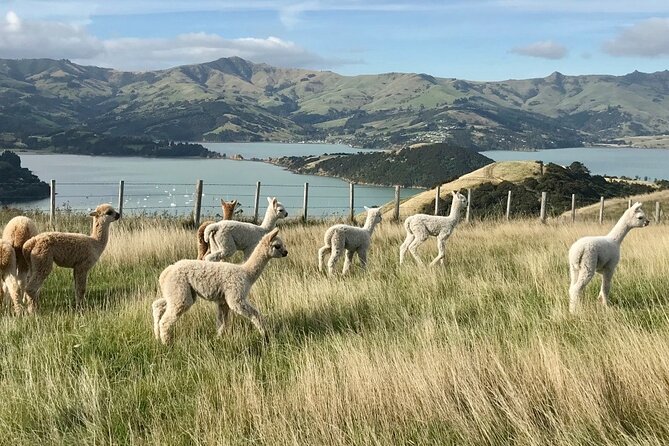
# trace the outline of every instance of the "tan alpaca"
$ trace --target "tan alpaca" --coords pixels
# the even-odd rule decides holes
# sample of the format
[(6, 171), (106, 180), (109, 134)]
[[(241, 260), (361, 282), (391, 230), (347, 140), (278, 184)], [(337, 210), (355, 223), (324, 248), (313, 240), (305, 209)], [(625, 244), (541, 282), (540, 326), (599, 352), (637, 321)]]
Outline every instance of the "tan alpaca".
[[(197, 259), (202, 260), (205, 255), (209, 253), (209, 243), (204, 238), (204, 233), (207, 226), (217, 222), (209, 220), (202, 223), (199, 227), (197, 231), (198, 256)], [(230, 201), (228, 202), (221, 199), (221, 206), (223, 214), (223, 220), (232, 220), (233, 218), (234, 212), (238, 204), (237, 200)]]
[[(5, 286), (9, 286), (11, 281), (12, 283), (15, 278), (14, 276), (16, 272), (16, 259), (15, 252), (12, 246), (9, 242), (0, 239), (0, 302), (4, 300)], [(16, 313), (16, 304), (14, 307)], [(13, 295), (11, 300), (14, 301)]]
[(14, 251), (15, 255), (15, 269), (6, 281), (14, 309), (15, 313), (18, 314), (22, 311), (23, 296), (28, 272), (28, 265), (23, 256), (22, 249), (26, 241), (39, 233), (33, 220), (24, 216), (18, 216), (11, 219), (6, 225), (2, 235), (2, 240), (10, 245)]
[(91, 236), (76, 233), (48, 232), (42, 233), (28, 240), (23, 247), (23, 254), (30, 267), (30, 272), (26, 289), (26, 299), (29, 313), (33, 313), (37, 308), (40, 288), (50, 273), (55, 262), (60, 267), (73, 268), (76, 304), (78, 308), (83, 302), (85, 296), (87, 277), (89, 271), (95, 264), (104, 250), (108, 241), (110, 224), (120, 218), (120, 214), (111, 206), (107, 204), (101, 204), (89, 215), (93, 217), (93, 223)]
[(248, 299), (249, 291), (271, 258), (285, 257), (288, 253), (283, 242), (277, 237), (278, 227), (264, 236), (244, 264), (235, 264), (220, 262), (209, 262), (194, 260), (181, 260), (167, 267), (161, 274), (159, 280), (162, 297), (152, 303), (155, 338), (168, 345), (172, 337), (172, 326), (181, 315), (191, 307), (198, 295), (217, 304), (218, 310), (218, 336), (222, 335), (230, 309), (239, 314), (248, 318), (267, 340), (267, 334), (261, 315)]

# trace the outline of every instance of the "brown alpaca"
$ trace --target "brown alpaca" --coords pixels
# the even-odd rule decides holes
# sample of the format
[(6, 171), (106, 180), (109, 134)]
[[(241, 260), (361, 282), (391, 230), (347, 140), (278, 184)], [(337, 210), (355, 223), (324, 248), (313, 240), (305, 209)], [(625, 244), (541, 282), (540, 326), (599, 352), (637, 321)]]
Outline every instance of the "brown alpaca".
[(15, 263), (14, 270), (11, 275), (12, 279), (6, 281), (12, 301), (15, 313), (19, 314), (22, 308), (23, 296), (27, 278), (29, 267), (23, 256), (22, 249), (26, 241), (39, 233), (33, 220), (24, 216), (18, 216), (11, 219), (6, 225), (2, 235), (2, 240), (10, 245), (14, 251)]
[(74, 277), (76, 306), (80, 307), (84, 299), (88, 272), (95, 264), (104, 250), (108, 241), (110, 224), (120, 218), (120, 214), (111, 206), (107, 204), (101, 204), (89, 215), (93, 217), (93, 224), (91, 236), (76, 233), (48, 232), (42, 233), (28, 240), (23, 247), (23, 255), (31, 268), (26, 289), (26, 299), (29, 313), (33, 313), (37, 308), (40, 288), (53, 268), (53, 263), (59, 266), (73, 269)]
[[(199, 227), (197, 231), (198, 260), (202, 260), (209, 251), (209, 245), (204, 239), (204, 233), (207, 226), (216, 222), (214, 221), (204, 221)], [(228, 202), (221, 199), (221, 206), (223, 213), (223, 220), (233, 220), (234, 212), (238, 204), (237, 200), (230, 201)]]

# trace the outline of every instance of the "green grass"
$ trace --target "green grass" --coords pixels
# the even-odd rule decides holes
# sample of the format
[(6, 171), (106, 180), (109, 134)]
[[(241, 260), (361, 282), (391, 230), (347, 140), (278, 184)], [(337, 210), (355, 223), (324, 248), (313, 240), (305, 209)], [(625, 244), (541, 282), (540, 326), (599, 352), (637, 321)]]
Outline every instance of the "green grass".
[[(266, 346), (248, 321), (234, 315), (225, 337), (216, 338), (214, 306), (201, 300), (176, 323), (175, 343), (167, 348), (153, 340), (149, 305), (157, 296), (157, 278), (161, 270), (176, 259), (195, 256), (194, 234), (177, 221), (125, 220), (113, 227), (110, 245), (91, 275), (87, 304), (82, 312), (74, 312), (71, 271), (56, 268), (44, 286), (41, 313), (35, 317), (13, 317), (7, 309), (0, 319), (0, 443), (16, 445), (51, 444), (545, 444), (666, 444), (669, 440), (669, 255), (667, 226), (652, 226), (631, 232), (623, 246), (623, 259), (614, 278), (611, 308), (604, 310), (595, 303), (597, 281), (588, 288), (577, 316), (567, 315), (567, 248), (579, 236), (609, 231), (595, 224), (543, 225), (532, 222), (488, 223), (459, 227), (449, 241), (446, 265), (438, 268), (398, 267), (397, 251), (404, 234), (399, 225), (384, 221), (376, 233), (367, 273), (355, 268), (350, 278), (328, 278), (316, 270), (316, 255), (326, 224), (285, 225), (280, 232), (289, 250), (289, 257), (272, 261), (251, 294), (270, 326), (271, 340)], [(87, 222), (73, 217), (59, 223), (61, 229), (83, 230)], [(422, 249), (423, 258), (436, 255), (433, 238)]]

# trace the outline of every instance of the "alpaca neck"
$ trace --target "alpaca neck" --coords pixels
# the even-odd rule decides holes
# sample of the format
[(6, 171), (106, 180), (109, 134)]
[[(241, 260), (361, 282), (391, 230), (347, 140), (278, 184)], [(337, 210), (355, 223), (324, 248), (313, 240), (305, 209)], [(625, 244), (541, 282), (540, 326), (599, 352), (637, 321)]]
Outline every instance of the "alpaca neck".
[(631, 228), (626, 222), (627, 216), (626, 212), (619, 220), (609, 233), (607, 236), (608, 237), (618, 244), (620, 244)]
[(363, 229), (369, 233), (370, 235), (372, 234), (377, 223), (376, 220), (373, 215), (369, 214), (368, 213)]
[(109, 222), (105, 222), (98, 218), (95, 218), (93, 224), (91, 233), (91, 237), (95, 240), (98, 247), (100, 251), (103, 251), (108, 241), (109, 237)]
[(260, 243), (256, 248), (248, 259), (244, 262), (242, 266), (246, 271), (252, 283), (256, 281), (266, 266), (270, 258), (265, 253), (267, 247)]
[(453, 219), (458, 223), (461, 218), (461, 213), (462, 203), (458, 200), (454, 199), (452, 203), (451, 209), (450, 212), (449, 217)]
[(234, 208), (231, 208), (227, 206), (224, 206), (223, 209), (223, 220), (232, 220), (234, 212)]
[(271, 204), (267, 209), (266, 213), (260, 227), (269, 232), (270, 230), (274, 229), (275, 225), (276, 225), (277, 217)]

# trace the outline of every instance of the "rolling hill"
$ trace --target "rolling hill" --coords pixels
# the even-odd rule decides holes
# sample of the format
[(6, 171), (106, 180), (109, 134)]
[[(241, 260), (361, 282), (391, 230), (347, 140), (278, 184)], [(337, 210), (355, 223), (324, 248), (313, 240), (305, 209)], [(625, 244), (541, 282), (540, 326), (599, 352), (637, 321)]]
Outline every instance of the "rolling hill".
[(570, 76), (554, 73), (544, 78), (490, 82), (478, 82), (411, 73), (388, 73), (376, 75), (344, 76), (328, 71), (278, 68), (233, 57), (206, 63), (148, 72), (122, 72), (111, 69), (77, 65), (69, 61), (44, 59), (20, 60), (0, 59), (0, 139), (6, 145), (21, 145), (29, 135), (44, 135), (69, 129), (82, 129), (117, 136), (147, 136), (157, 139), (223, 141), (254, 141), (337, 140), (363, 146), (387, 148), (417, 142), (449, 142), (459, 146), (480, 149), (527, 149), (575, 146), (587, 143), (619, 141), (623, 138), (669, 133), (669, 71), (646, 74), (637, 72), (622, 76), (595, 75)]

